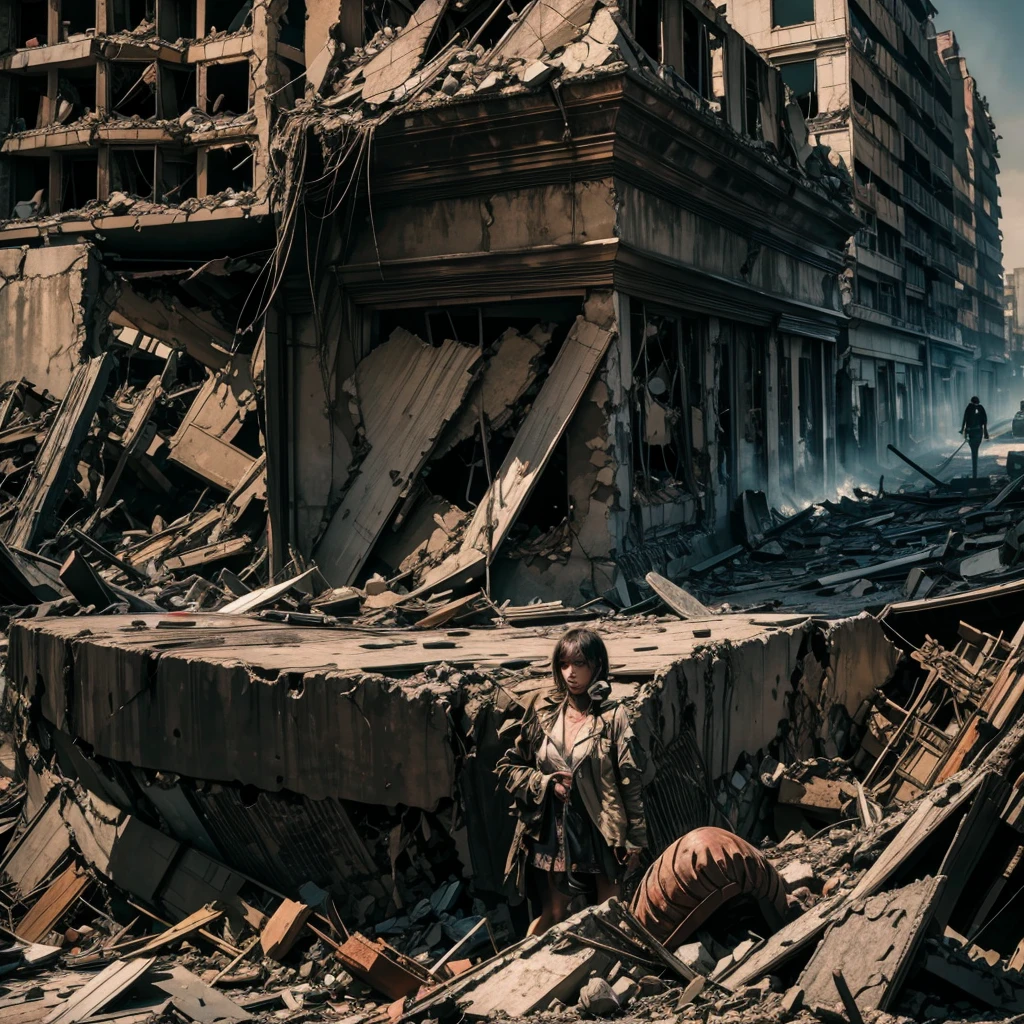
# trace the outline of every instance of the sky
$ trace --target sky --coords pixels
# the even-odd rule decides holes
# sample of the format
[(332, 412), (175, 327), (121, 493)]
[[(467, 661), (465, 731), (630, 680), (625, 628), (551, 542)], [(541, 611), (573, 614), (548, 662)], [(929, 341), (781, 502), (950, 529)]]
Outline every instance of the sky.
[(932, 0), (938, 10), (934, 23), (939, 31), (953, 29), (960, 43), (961, 51), (982, 95), (988, 98), (1000, 141), (1000, 176), (1004, 262), (1007, 271), (1024, 266), (1024, 0)]

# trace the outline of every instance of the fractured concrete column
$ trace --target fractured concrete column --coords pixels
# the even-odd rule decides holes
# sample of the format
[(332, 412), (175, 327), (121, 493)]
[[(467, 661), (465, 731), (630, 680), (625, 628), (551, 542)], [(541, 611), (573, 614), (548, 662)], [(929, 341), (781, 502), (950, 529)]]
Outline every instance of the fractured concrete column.
[(25, 377), (38, 387), (63, 396), (77, 366), (88, 356), (98, 354), (102, 347), (107, 329), (107, 310), (100, 297), (103, 291), (99, 284), (104, 270), (90, 245), (78, 244), (36, 248), (0, 249), (0, 321), (5, 325), (4, 342), (0, 349), (0, 382)]

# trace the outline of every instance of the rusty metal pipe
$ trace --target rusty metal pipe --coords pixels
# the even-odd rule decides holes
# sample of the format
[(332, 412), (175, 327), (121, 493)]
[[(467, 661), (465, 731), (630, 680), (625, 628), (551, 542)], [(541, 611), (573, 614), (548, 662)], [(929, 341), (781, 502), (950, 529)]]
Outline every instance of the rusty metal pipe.
[(685, 941), (714, 913), (734, 898), (747, 896), (756, 901), (772, 927), (779, 927), (788, 914), (785, 884), (774, 867), (757, 849), (736, 835), (719, 828), (707, 827), (691, 831), (670, 845), (650, 866), (637, 889), (630, 910), (663, 945), (671, 949)]

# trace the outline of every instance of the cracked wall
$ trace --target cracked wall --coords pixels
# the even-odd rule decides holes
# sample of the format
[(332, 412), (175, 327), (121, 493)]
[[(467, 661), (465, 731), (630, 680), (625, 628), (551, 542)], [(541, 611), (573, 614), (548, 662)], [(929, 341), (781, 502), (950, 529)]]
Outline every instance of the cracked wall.
[(98, 308), (97, 299), (102, 270), (91, 246), (79, 244), (41, 248), (0, 249), (0, 321), (6, 325), (3, 344), (0, 348), (0, 380), (15, 380), (25, 377), (38, 387), (63, 396), (75, 369), (83, 358), (100, 350), (106, 318)]

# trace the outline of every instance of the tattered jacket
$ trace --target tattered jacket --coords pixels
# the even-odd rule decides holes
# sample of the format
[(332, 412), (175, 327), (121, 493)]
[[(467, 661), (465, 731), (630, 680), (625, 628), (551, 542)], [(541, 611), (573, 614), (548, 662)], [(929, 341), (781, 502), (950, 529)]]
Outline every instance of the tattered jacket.
[[(646, 847), (647, 839), (642, 790), (644, 758), (631, 728), (625, 708), (617, 702), (603, 701), (594, 712), (598, 720), (576, 754), (573, 782), (589, 815), (609, 847), (636, 850)], [(555, 695), (537, 696), (526, 708), (521, 719), (507, 722), (501, 733), (510, 737), (513, 743), (495, 769), (513, 798), (512, 809), (518, 819), (515, 836), (506, 867), (506, 881), (515, 881), (521, 892), (529, 839), (539, 839), (544, 813), (544, 800), (554, 777), (537, 768), (537, 755), (546, 734), (550, 733), (563, 702)]]

